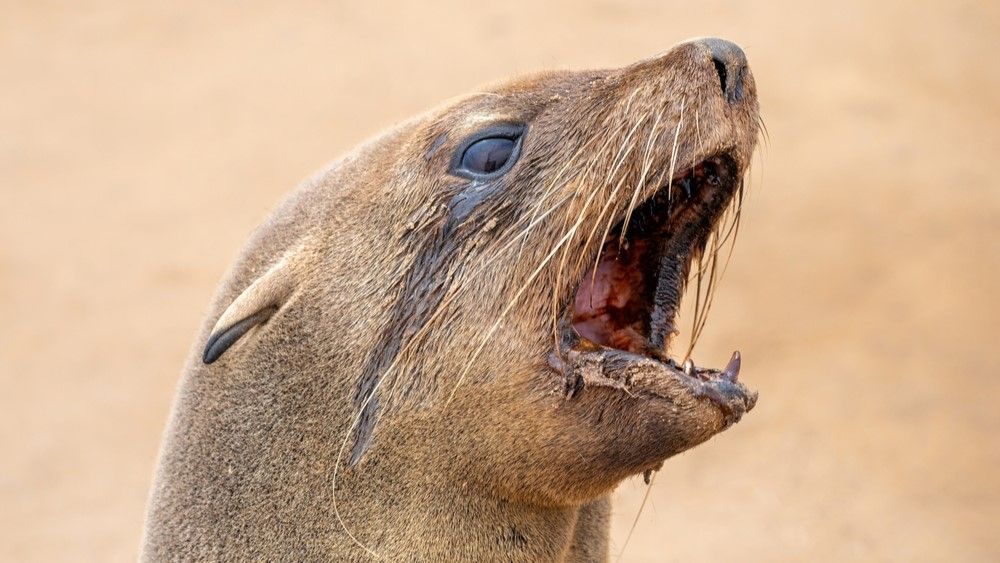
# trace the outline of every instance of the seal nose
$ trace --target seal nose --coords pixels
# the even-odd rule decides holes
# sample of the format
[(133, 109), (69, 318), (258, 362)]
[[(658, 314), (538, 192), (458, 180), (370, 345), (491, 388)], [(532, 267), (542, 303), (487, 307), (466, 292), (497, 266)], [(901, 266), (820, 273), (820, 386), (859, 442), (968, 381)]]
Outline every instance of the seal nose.
[(732, 42), (717, 38), (709, 38), (702, 41), (708, 47), (715, 69), (718, 75), (721, 89), (724, 97), (731, 103), (739, 101), (743, 94), (743, 77), (747, 64), (745, 53), (739, 46)]

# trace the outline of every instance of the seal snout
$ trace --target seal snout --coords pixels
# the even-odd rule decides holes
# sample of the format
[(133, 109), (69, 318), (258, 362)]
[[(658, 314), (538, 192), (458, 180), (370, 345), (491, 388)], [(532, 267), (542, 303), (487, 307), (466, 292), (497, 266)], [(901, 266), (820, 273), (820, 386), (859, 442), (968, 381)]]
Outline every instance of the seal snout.
[(721, 89), (724, 97), (731, 103), (738, 102), (743, 96), (743, 77), (747, 64), (746, 56), (742, 49), (734, 43), (720, 38), (709, 38), (701, 41), (709, 50), (712, 62), (718, 75)]

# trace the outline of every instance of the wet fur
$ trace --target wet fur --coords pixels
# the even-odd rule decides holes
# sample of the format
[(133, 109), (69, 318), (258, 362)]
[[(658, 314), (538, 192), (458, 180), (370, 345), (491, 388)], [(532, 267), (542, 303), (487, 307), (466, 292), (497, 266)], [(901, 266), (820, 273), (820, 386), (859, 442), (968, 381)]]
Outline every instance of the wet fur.
[[(509, 561), (602, 561), (608, 557), (609, 494), (621, 481), (703, 441), (724, 428), (724, 416), (710, 402), (656, 379), (653, 369), (632, 378), (646, 392), (595, 385), (567, 399), (564, 380), (549, 367), (554, 321), (599, 252), (601, 231), (658, 188), (665, 169), (690, 167), (698, 158), (728, 149), (745, 168), (758, 133), (753, 78), (744, 76), (747, 102), (733, 107), (717, 95), (718, 81), (703, 45), (686, 42), (659, 56), (619, 70), (539, 74), (462, 98), (407, 123), (355, 151), (296, 191), (254, 234), (215, 299), (189, 359), (167, 432), (150, 502), (143, 547), (143, 560), (347, 559)], [(521, 159), (473, 209), (456, 216), (454, 201), (470, 188), (470, 182), (447, 173), (454, 149), (469, 134), (495, 122), (528, 123)], [(224, 314), (247, 303), (246, 290), (265, 274), (280, 278), (273, 315), (247, 331), (211, 365), (202, 362), (202, 352)], [(682, 123), (682, 99), (687, 117), (698, 115), (699, 131)]]

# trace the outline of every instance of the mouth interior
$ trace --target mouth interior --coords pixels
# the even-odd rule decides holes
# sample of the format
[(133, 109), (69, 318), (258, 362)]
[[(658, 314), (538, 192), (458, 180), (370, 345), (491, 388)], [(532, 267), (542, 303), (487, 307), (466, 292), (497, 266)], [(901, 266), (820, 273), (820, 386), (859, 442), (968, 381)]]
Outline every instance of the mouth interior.
[(733, 160), (725, 155), (705, 160), (678, 176), (635, 209), (623, 237), (624, 219), (611, 229), (603, 244), (596, 268), (589, 269), (579, 284), (573, 303), (572, 326), (578, 336), (595, 345), (660, 358), (666, 357), (666, 347), (675, 331), (674, 321), (693, 256), (703, 251), (712, 228), (735, 192), (738, 176)]

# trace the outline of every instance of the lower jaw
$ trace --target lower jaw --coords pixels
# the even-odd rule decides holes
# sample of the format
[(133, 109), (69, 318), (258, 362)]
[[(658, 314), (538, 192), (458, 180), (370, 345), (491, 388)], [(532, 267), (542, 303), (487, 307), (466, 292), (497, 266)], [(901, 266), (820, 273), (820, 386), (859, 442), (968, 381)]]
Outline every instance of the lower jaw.
[(567, 342), (560, 346), (560, 351), (549, 354), (548, 365), (561, 379), (565, 400), (570, 401), (578, 399), (589, 389), (601, 388), (621, 393), (633, 400), (663, 400), (674, 406), (692, 401), (706, 401), (721, 412), (722, 430), (738, 422), (745, 413), (754, 408), (758, 394), (746, 387), (739, 379), (741, 359), (737, 351), (724, 369), (696, 367), (690, 360), (681, 365), (668, 358), (661, 358), (602, 347), (590, 348), (585, 344), (577, 347), (566, 347)]

